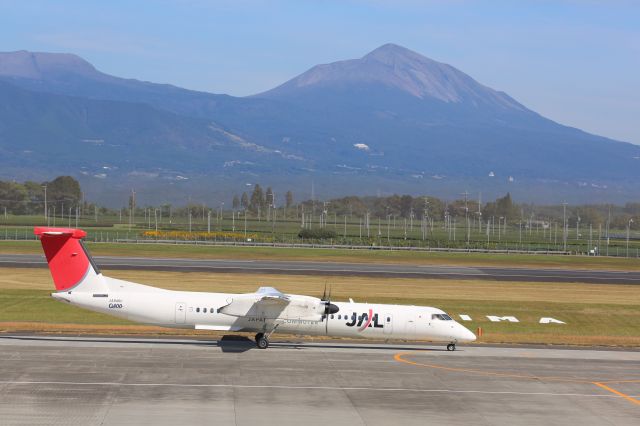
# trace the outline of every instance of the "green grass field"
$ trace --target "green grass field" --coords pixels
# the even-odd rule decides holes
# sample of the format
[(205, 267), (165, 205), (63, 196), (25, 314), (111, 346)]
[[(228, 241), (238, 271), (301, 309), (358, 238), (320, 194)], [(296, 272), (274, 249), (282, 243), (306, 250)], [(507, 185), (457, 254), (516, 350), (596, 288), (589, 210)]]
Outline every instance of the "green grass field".
[[(401, 279), (271, 275), (263, 277), (239, 274), (176, 273), (139, 271), (110, 271), (107, 275), (171, 289), (230, 292), (251, 292), (261, 285), (274, 286), (285, 292), (320, 296), (325, 282), (332, 284), (334, 300), (345, 301), (350, 297), (358, 301), (423, 305), (440, 307), (453, 315), (468, 314), (474, 321), (462, 323), (474, 332), (481, 326), (484, 332), (481, 342), (498, 342), (597, 345), (640, 346), (640, 299), (638, 290), (635, 286), (553, 283), (538, 283)], [(0, 331), (26, 330), (48, 332), (184, 333), (188, 332), (145, 327), (57, 302), (50, 298), (52, 286), (48, 271), (41, 269), (20, 269), (2, 268), (0, 276)], [(521, 323), (492, 323), (485, 315), (514, 315)], [(537, 323), (541, 317), (551, 317), (564, 321), (566, 325)]]
[[(621, 257), (640, 257), (640, 236), (635, 228), (631, 229), (628, 248), (626, 238), (626, 229), (611, 229), (608, 240), (601, 225), (582, 224), (579, 228), (566, 229), (566, 248), (563, 239), (562, 226), (554, 222), (550, 228), (538, 226), (527, 228), (518, 221), (501, 226), (491, 225), (487, 234), (487, 222), (480, 226), (475, 221), (467, 223), (462, 218), (448, 225), (441, 221), (434, 222), (429, 226), (421, 226), (420, 221), (397, 218), (370, 218), (369, 230), (363, 225), (362, 217), (340, 217), (330, 214), (324, 218), (322, 227), (336, 234), (328, 239), (311, 241), (315, 244), (369, 245), (404, 247), (434, 247), (464, 249), (546, 251), (565, 251), (584, 254), (598, 246), (602, 255)], [(252, 215), (245, 220), (241, 212), (225, 211), (222, 217), (214, 210), (210, 219), (199, 209), (195, 209), (191, 217), (157, 217), (151, 214), (146, 217), (139, 212), (131, 227), (127, 217), (84, 214), (75, 225), (75, 217), (64, 216), (50, 217), (48, 223), (52, 226), (79, 226), (87, 231), (89, 241), (112, 241), (116, 239), (154, 239), (156, 236), (145, 236), (143, 232), (156, 230), (156, 222), (158, 231), (229, 232), (237, 233), (231, 240), (240, 241), (249, 236), (260, 242), (300, 243), (309, 241), (298, 238), (303, 221), (290, 210), (286, 220), (280, 208), (276, 221), (267, 221), (263, 213), (260, 220)], [(0, 216), (0, 239), (31, 239), (33, 225), (42, 225), (48, 222), (41, 216), (9, 216)], [(318, 211), (312, 220), (305, 219), (304, 226), (314, 230), (321, 226)], [(218, 239), (226, 237), (192, 235), (180, 237), (188, 239)]]
[[(109, 256), (201, 258), (236, 259), (301, 260), (345, 262), (395, 263), (472, 266), (499, 266), (622, 270), (640, 270), (640, 259), (636, 258), (543, 255), (523, 254), (458, 253), (440, 252), (358, 250), (311, 248), (243, 247), (229, 247), (193, 245), (96, 243), (88, 242), (88, 247), (94, 255)], [(0, 253), (42, 254), (42, 250), (38, 241), (0, 241)]]

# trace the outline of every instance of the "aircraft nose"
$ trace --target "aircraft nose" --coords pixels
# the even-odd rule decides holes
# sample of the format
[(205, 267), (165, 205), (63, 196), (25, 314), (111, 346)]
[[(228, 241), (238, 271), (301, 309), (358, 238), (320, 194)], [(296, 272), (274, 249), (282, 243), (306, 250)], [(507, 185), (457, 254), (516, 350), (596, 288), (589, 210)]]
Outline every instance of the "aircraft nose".
[(457, 341), (460, 342), (472, 342), (476, 340), (476, 335), (465, 327), (461, 325), (458, 324), (457, 337)]

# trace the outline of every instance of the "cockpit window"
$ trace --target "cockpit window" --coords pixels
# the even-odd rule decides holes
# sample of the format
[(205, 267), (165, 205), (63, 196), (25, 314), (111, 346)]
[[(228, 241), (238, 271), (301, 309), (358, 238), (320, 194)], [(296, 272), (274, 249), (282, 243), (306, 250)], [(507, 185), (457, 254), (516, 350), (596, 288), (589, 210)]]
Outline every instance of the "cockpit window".
[(435, 320), (441, 320), (448, 321), (453, 319), (446, 314), (432, 314), (432, 319)]

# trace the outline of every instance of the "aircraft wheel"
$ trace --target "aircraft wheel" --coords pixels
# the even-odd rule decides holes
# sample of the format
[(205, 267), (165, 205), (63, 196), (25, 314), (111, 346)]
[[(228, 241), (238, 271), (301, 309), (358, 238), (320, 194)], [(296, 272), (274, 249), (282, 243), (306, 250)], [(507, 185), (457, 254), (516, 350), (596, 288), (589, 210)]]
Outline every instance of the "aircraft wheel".
[(258, 333), (256, 334), (254, 339), (256, 343), (262, 338), (264, 337), (264, 333)]
[(267, 349), (269, 345), (269, 342), (267, 338), (262, 335), (256, 341), (257, 347), (260, 349)]
[(447, 350), (450, 351), (455, 351), (456, 347), (457, 346), (453, 343), (451, 343), (447, 345)]

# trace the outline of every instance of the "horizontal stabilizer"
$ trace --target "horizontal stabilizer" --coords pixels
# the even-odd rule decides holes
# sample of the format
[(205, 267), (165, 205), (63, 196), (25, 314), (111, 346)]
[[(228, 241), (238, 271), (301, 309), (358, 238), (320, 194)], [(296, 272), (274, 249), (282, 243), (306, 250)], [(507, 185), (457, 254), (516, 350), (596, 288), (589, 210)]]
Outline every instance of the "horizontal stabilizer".
[(47, 235), (48, 236), (69, 236), (76, 239), (80, 239), (86, 237), (86, 231), (79, 229), (67, 228), (45, 227), (34, 227), (34, 235), (39, 236)]

